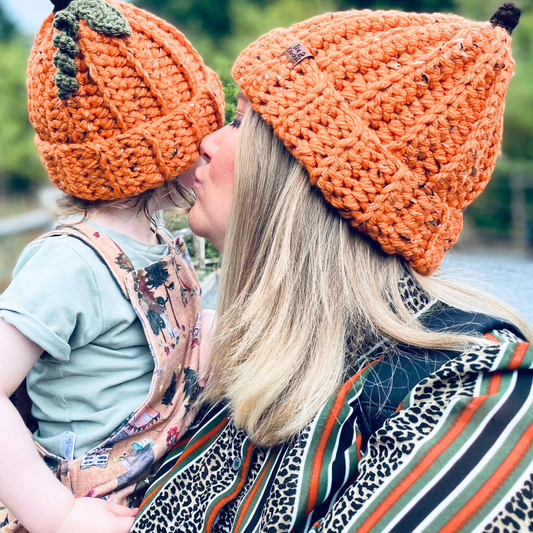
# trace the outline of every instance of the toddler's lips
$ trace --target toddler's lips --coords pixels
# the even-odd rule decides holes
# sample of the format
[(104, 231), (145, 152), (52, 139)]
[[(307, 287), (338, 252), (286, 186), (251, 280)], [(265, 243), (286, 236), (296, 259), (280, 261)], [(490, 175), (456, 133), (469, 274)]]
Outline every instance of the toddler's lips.
[(194, 173), (195, 177), (195, 178), (191, 186), (193, 188), (194, 188), (201, 185), (201, 182), (199, 178), (198, 177), (198, 171), (200, 167), (196, 169)]

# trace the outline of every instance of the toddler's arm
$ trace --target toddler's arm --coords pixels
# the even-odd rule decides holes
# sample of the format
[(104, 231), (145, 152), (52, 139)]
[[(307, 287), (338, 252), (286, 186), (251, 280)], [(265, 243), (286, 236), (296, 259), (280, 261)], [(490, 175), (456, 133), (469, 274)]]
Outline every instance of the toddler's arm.
[(0, 318), (0, 451), (0, 473), (0, 500), (20, 521), (32, 533), (80, 533), (97, 531), (101, 533), (129, 532), (136, 511), (110, 504), (102, 500), (83, 498), (76, 500), (69, 490), (58, 481), (39, 456), (30, 434), (18, 412), (10, 401), (9, 398), (23, 380), (42, 353), (42, 348), (28, 339), (15, 328)]

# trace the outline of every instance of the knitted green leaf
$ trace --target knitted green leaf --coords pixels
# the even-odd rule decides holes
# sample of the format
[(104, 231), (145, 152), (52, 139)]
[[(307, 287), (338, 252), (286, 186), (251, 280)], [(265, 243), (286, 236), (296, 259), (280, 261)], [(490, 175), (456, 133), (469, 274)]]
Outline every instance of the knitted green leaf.
[(74, 0), (64, 9), (56, 13), (54, 17), (54, 27), (60, 31), (53, 38), (53, 45), (59, 49), (54, 55), (53, 63), (59, 69), (53, 79), (58, 89), (58, 97), (63, 100), (70, 98), (80, 87), (76, 79), (77, 70), (76, 57), (78, 50), (76, 40), (79, 36), (79, 19), (85, 20), (88, 26), (98, 33), (114, 37), (129, 36), (132, 32), (130, 24), (121, 12), (114, 7), (101, 0)]
[(131, 35), (131, 26), (122, 13), (112, 6), (101, 0), (74, 0), (65, 11), (74, 10), (79, 18), (86, 21), (90, 28), (102, 34), (118, 37)]

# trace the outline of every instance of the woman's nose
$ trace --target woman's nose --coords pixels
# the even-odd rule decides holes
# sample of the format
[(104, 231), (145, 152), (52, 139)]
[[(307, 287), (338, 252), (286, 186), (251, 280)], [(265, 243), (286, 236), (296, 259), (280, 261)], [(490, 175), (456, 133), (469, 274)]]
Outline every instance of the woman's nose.
[(221, 128), (215, 132), (208, 135), (203, 139), (200, 145), (200, 155), (208, 164), (222, 143), (225, 137), (225, 128)]

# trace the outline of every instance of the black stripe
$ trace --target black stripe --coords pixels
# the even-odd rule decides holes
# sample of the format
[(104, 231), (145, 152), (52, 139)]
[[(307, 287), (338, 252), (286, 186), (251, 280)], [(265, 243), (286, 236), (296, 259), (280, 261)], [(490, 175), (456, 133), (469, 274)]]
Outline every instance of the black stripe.
[[(349, 467), (345, 457), (345, 451), (350, 448), (356, 447), (355, 438), (357, 423), (357, 419), (360, 414), (358, 401), (359, 393), (347, 402), (352, 411), (344, 421), (340, 431), (339, 444), (335, 457), (331, 465), (331, 493), (327, 496), (326, 500), (312, 510), (308, 515), (303, 517), (295, 526), (291, 533), (297, 533), (306, 531), (305, 526), (311, 516), (311, 524), (315, 523), (327, 514), (332, 504), (332, 498), (336, 495), (342, 495), (346, 487), (343, 487), (344, 478)], [(348, 485), (353, 479), (353, 473), (346, 481)], [(322, 465), (322, 468), (327, 467), (327, 465)]]
[[(285, 457), (285, 453), (280, 453), (276, 461), (274, 466), (269, 475), (268, 482), (262, 491), (263, 494), (259, 502), (256, 506), (255, 511), (247, 528), (242, 533), (252, 533), (257, 527), (259, 523), (261, 515), (268, 500), (271, 495), (270, 493), (274, 482), (277, 479), (279, 470)], [(255, 483), (250, 487), (250, 491), (255, 488), (256, 484)], [(236, 521), (238, 515), (237, 512), (234, 516), (234, 520)], [(275, 447), (272, 453), (276, 453)], [(261, 471), (258, 476), (258, 479), (261, 475)]]
[(357, 425), (357, 420), (359, 413), (358, 409), (359, 405), (358, 403), (359, 393), (348, 401), (348, 406), (352, 411), (343, 423), (343, 427), (341, 428), (338, 442), (338, 446), (336, 454), (331, 465), (332, 487), (337, 487), (341, 487), (344, 477), (349, 466), (344, 455), (345, 451), (355, 445), (355, 429)]
[(437, 484), (430, 489), (390, 532), (392, 533), (403, 533), (414, 530), (448, 495), (452, 493), (489, 451), (505, 429), (522, 407), (532, 388), (533, 378), (532, 372), (528, 371), (519, 374), (513, 391), (506, 401), (492, 417), (488, 424), (462, 456)]

